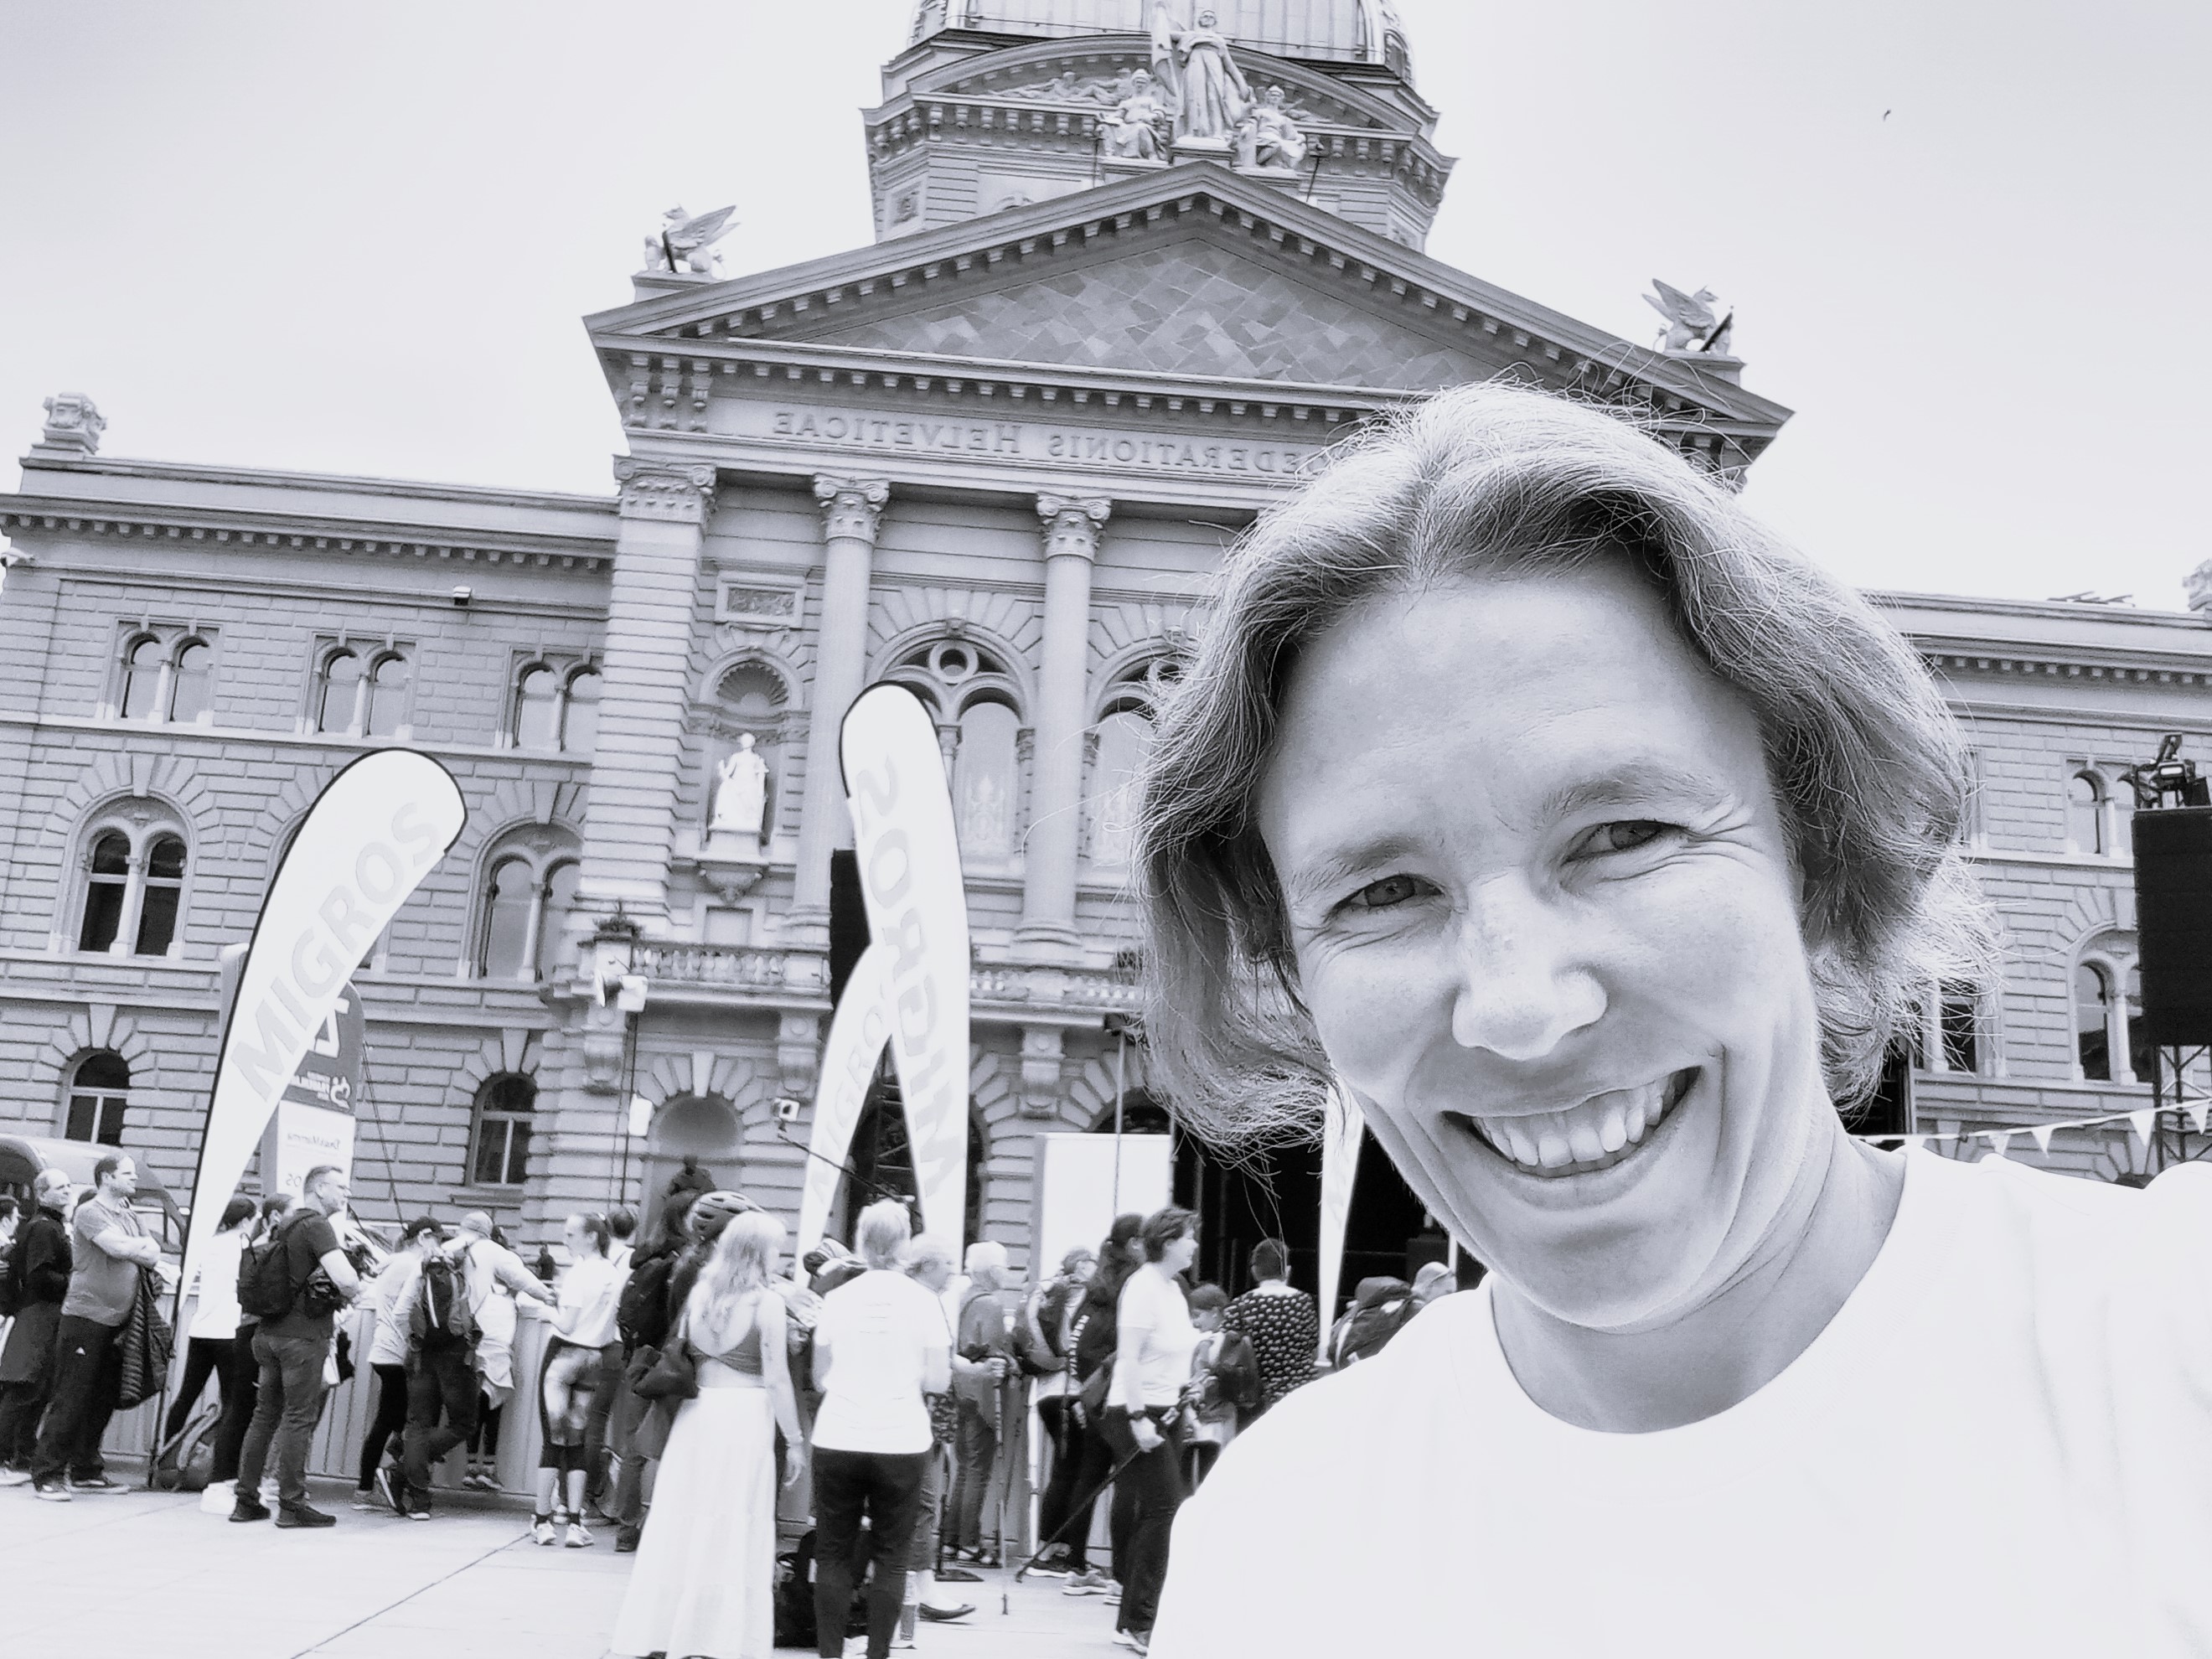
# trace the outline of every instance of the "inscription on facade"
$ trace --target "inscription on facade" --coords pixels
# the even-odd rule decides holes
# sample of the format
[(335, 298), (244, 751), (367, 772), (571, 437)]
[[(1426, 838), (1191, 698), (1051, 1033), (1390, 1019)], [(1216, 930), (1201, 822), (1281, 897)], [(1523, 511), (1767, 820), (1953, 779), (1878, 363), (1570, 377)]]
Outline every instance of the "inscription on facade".
[(801, 445), (975, 459), (1107, 465), (1144, 471), (1187, 472), (1265, 478), (1295, 478), (1315, 469), (1324, 452), (1320, 446), (1219, 441), (1176, 437), (1144, 437), (1088, 428), (1015, 421), (971, 421), (935, 416), (890, 416), (794, 407), (761, 410), (754, 419), (765, 424), (756, 434)]

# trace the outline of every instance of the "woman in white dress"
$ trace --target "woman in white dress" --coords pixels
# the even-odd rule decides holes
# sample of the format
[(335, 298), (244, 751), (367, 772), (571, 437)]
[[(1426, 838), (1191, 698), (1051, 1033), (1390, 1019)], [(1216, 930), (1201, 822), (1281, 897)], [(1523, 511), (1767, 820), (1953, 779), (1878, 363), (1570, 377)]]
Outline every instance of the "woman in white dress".
[(681, 1404), (669, 1437), (653, 1503), (610, 1646), (619, 1656), (667, 1655), (669, 1659), (768, 1659), (774, 1647), (772, 1607), (775, 1546), (776, 1432), (780, 1426), (790, 1447), (787, 1485), (802, 1478), (806, 1455), (788, 1366), (784, 1304), (772, 1288), (787, 1229), (774, 1216), (751, 1211), (729, 1223), (686, 1302), (673, 1341), (687, 1341), (697, 1358), (698, 1395)]

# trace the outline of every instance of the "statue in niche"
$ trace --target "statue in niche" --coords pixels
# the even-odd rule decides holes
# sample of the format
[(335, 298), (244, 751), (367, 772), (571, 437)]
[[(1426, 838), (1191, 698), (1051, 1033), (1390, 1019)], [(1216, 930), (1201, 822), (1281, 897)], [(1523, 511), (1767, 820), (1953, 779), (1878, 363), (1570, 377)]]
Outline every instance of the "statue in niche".
[(1218, 15), (1211, 9), (1200, 10), (1192, 28), (1177, 27), (1164, 0), (1155, 8), (1152, 37), (1153, 74), (1168, 87), (1174, 112), (1174, 137), (1178, 141), (1230, 148), (1238, 123), (1255, 100), (1231, 52), (1229, 38), (1219, 30)]
[(1163, 159), (1165, 150), (1161, 131), (1170, 115), (1158, 83), (1148, 71), (1138, 69), (1130, 78), (1128, 93), (1103, 121), (1104, 154), (1111, 157), (1151, 161)]
[(1285, 108), (1284, 88), (1271, 86), (1261, 101), (1249, 106), (1237, 127), (1237, 159), (1238, 166), (1296, 171), (1308, 154), (1308, 141)]
[(754, 734), (747, 732), (739, 735), (738, 746), (727, 756), (718, 769), (709, 830), (710, 836), (729, 833), (742, 836), (758, 847), (765, 818), (768, 770), (765, 762), (757, 751)]

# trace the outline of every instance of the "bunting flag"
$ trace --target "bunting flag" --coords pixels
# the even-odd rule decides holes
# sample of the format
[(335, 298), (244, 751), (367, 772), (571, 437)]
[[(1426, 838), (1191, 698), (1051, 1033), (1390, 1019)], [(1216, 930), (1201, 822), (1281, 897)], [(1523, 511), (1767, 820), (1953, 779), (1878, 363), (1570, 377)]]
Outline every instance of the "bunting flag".
[(2010, 1132), (1997, 1132), (1988, 1136), (1993, 1157), (2002, 1158), (2007, 1155), (2012, 1137)]
[(2212, 1101), (2199, 1101), (2191, 1104), (2188, 1109), (2196, 1133), (2203, 1135), (2208, 1132), (2208, 1119), (2212, 1117)]
[(2039, 1152), (2048, 1155), (2057, 1126), (2048, 1125), (2033, 1126), (2029, 1132), (2035, 1141)]
[(1961, 1128), (1950, 1130), (1855, 1133), (1853, 1138), (1888, 1146), (1924, 1148), (1937, 1143), (1958, 1144), (1981, 1139), (2002, 1157), (2013, 1138), (2022, 1132), (2031, 1135), (2040, 1152), (2048, 1154), (2055, 1133), (2063, 1130), (2092, 1130), (2126, 1122), (2147, 1148), (2151, 1143), (2158, 1118), (2164, 1113), (2185, 1114), (2197, 1134), (2208, 1133), (2208, 1123), (2212, 1123), (2212, 1099), (2197, 1099), (2177, 1103), (2052, 1123), (1993, 1128)]
[[(426, 755), (393, 747), (374, 751), (346, 765), (327, 785), (300, 827), (272, 878), (239, 970), (238, 988), (219, 1046), (215, 1081), (191, 1190), (180, 1284), (191, 1284), (201, 1255), (283, 1097), (347, 990), (349, 976), (397, 911), (459, 836), (467, 816), (459, 787), (443, 766)], [(264, 1187), (274, 1191), (275, 1171), (264, 1171)]]
[(2146, 1148), (2149, 1146), (2154, 1131), (2157, 1113), (2152, 1109), (2141, 1109), (2126, 1115), (2136, 1135)]
[(1340, 1284), (1346, 1231), (1364, 1131), (1364, 1112), (1340, 1082), (1330, 1088), (1326, 1096), (1322, 1152), (1321, 1227), (1319, 1259), (1321, 1325), (1323, 1358)]

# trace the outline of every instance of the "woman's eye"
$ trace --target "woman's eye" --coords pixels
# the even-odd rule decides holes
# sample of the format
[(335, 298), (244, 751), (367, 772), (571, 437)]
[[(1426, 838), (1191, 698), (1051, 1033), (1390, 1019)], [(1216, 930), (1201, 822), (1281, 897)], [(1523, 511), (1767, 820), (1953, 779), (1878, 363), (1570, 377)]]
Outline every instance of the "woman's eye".
[(1629, 852), (1645, 847), (1668, 832), (1672, 826), (1654, 820), (1630, 820), (1604, 823), (1590, 832), (1584, 843), (1584, 849), (1589, 853), (1602, 854)]
[(1388, 908), (1408, 902), (1419, 894), (1421, 884), (1411, 876), (1396, 875), (1372, 883), (1352, 895), (1348, 902), (1352, 908), (1371, 910)]

